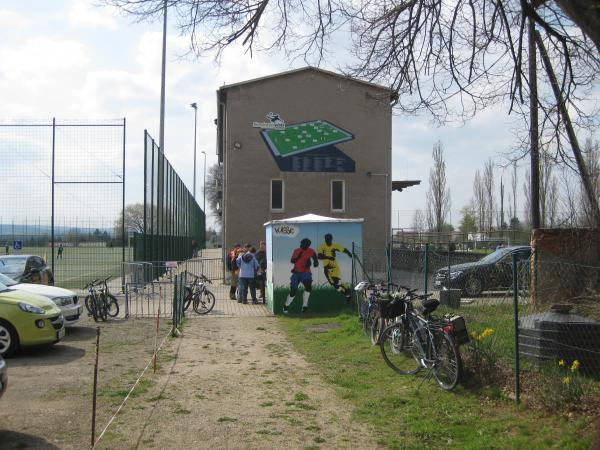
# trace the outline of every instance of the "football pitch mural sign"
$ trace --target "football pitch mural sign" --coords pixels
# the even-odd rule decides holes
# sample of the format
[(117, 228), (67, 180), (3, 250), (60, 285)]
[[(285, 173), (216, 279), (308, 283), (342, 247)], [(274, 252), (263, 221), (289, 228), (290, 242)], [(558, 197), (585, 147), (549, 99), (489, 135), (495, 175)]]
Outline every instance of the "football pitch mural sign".
[(355, 172), (355, 162), (336, 146), (355, 139), (353, 134), (326, 120), (316, 120), (292, 124), (286, 124), (279, 114), (270, 112), (266, 116), (269, 122), (254, 122), (253, 126), (261, 129), (260, 134), (267, 147), (278, 165), (281, 171), (306, 172)]
[(266, 223), (267, 259), (267, 305), (275, 313), (291, 313), (335, 311), (348, 308), (351, 294), (352, 268), (352, 251), (362, 248), (362, 219), (336, 219), (312, 215)]

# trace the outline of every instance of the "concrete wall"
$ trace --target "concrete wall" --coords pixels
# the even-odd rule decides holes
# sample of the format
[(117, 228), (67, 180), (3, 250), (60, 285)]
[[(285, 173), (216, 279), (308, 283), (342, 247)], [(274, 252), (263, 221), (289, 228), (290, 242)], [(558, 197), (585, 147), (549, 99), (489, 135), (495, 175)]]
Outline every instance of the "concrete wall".
[[(224, 143), (224, 208), (223, 215), (225, 248), (229, 248), (236, 242), (257, 242), (264, 239), (264, 223), (271, 220), (293, 217), (309, 213), (333, 217), (365, 219), (363, 240), (365, 247), (385, 247), (386, 235), (390, 229), (391, 178), (367, 173), (391, 174), (391, 108), (389, 102), (389, 92), (376, 87), (309, 69), (240, 85), (222, 88), (226, 97)], [(252, 128), (252, 121), (264, 122), (267, 112), (276, 112), (289, 124), (321, 119), (329, 121), (355, 135), (355, 139), (336, 146), (356, 162), (356, 173), (294, 172), (281, 172), (259, 133), (260, 129)], [(345, 213), (332, 212), (330, 206), (330, 180), (345, 180)], [(270, 179), (283, 178), (285, 210), (281, 212), (270, 211)], [(240, 149), (233, 149), (234, 141), (242, 144)]]

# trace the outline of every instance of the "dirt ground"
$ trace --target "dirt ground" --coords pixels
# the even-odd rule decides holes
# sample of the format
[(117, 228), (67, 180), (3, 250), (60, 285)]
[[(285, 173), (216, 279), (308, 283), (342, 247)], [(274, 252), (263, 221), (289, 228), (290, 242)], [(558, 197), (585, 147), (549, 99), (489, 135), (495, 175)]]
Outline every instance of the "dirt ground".
[[(156, 374), (148, 373), (95, 448), (106, 449), (259, 449), (376, 448), (375, 439), (367, 428), (351, 420), (351, 409), (303, 358), (291, 348), (274, 317), (206, 317), (188, 318), (181, 338), (167, 340), (159, 359), (159, 369)], [(50, 349), (31, 350), (9, 359), (9, 388), (0, 402), (0, 449), (77, 449), (90, 448), (91, 386), (94, 355), (95, 329), (89, 324), (70, 331), (63, 342)], [(111, 322), (103, 327), (97, 429), (99, 434), (150, 357), (154, 340), (154, 322), (147, 319)], [(160, 335), (166, 334), (168, 325), (164, 322)]]

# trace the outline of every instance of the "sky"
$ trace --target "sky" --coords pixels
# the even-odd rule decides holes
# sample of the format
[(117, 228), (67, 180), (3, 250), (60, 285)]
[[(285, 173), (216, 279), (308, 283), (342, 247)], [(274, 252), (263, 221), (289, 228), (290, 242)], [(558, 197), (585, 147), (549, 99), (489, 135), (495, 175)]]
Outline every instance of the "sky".
[[(60, 119), (90, 121), (127, 118), (126, 203), (140, 202), (143, 197), (143, 132), (145, 128), (158, 141), (159, 129), (162, 23), (137, 23), (107, 7), (98, 7), (90, 0), (2, 0), (0, 8), (0, 122)], [(458, 226), (461, 208), (471, 199), (473, 175), (491, 157), (498, 165), (496, 185), (502, 172), (500, 165), (507, 162), (504, 156), (514, 143), (512, 119), (506, 113), (506, 108), (498, 107), (481, 112), (469, 123), (435, 128), (427, 115), (409, 117), (397, 114), (393, 115), (392, 180), (415, 179), (422, 180), (421, 184), (392, 195), (392, 227), (410, 227), (415, 209), (425, 209), (432, 148), (437, 141), (443, 142), (447, 167), (447, 177), (452, 199), (451, 222)], [(178, 33), (173, 22), (169, 22), (167, 41), (165, 155), (191, 191), (193, 183), (193, 154), (194, 112), (189, 103), (198, 103), (197, 174), (197, 198), (201, 207), (204, 163), (202, 151), (206, 151), (206, 166), (216, 164), (216, 90), (221, 86), (304, 66), (301, 61), (290, 62), (278, 54), (254, 53), (251, 58), (240, 46), (228, 48), (218, 65), (210, 55), (200, 59), (185, 56), (190, 40)], [(322, 67), (333, 71), (344, 62), (331, 57)], [(518, 193), (522, 205), (522, 179)], [(209, 217), (208, 225), (214, 224), (214, 218)], [(506, 172), (505, 185), (511, 176)]]

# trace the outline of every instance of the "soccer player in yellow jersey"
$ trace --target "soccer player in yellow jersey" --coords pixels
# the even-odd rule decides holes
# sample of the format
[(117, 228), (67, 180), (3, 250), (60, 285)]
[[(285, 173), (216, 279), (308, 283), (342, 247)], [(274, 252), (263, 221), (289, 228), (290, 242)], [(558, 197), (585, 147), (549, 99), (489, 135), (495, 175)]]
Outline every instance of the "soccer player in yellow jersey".
[(337, 243), (333, 243), (333, 238), (329, 233), (324, 235), (325, 242), (318, 247), (318, 258), (323, 260), (324, 273), (327, 280), (336, 290), (344, 295), (349, 302), (352, 294), (349, 285), (341, 281), (341, 271), (336, 259), (336, 253), (341, 252), (345, 253), (352, 258), (352, 253), (342, 245)]

